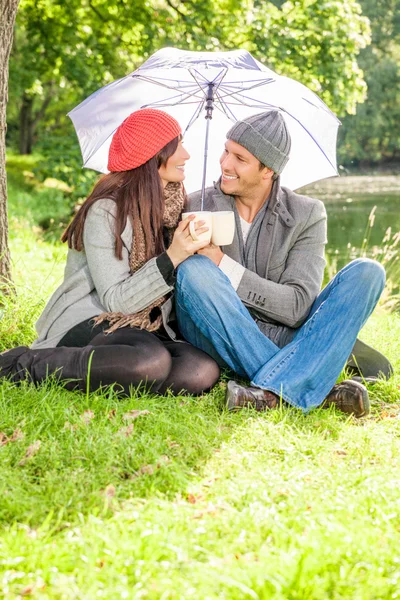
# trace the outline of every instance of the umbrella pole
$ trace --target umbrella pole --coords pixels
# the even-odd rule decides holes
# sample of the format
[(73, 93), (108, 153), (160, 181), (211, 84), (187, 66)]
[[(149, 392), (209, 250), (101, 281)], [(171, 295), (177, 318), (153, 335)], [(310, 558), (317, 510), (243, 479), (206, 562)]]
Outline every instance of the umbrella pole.
[(214, 84), (209, 82), (208, 88), (206, 104), (205, 106), (206, 114), (205, 118), (207, 122), (206, 125), (205, 148), (204, 151), (203, 174), (201, 196), (201, 211), (204, 207), (205, 191), (206, 176), (207, 168), (208, 146), (209, 130), (210, 120), (212, 119), (212, 115), (214, 99)]

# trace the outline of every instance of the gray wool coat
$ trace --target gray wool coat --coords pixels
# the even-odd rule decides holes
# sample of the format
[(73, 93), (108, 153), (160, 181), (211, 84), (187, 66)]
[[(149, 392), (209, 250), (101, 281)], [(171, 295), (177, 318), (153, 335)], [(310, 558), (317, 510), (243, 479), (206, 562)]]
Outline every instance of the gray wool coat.
[[(80, 252), (69, 248), (63, 282), (53, 294), (36, 324), (38, 338), (32, 343), (32, 348), (51, 348), (56, 346), (61, 339), (72, 327), (105, 311), (123, 312), (127, 314), (139, 312), (157, 299), (173, 291), (173, 285), (169, 284), (160, 269), (156, 258), (151, 259), (138, 271), (131, 275), (129, 267), (129, 256), (132, 244), (133, 231), (129, 221), (121, 237), (123, 242), (122, 261), (116, 257), (114, 248), (115, 240), (114, 230), (115, 214), (115, 204), (112, 200), (104, 199), (96, 202), (89, 210), (84, 227), (84, 250)], [(168, 325), (169, 316), (171, 312), (172, 301), (170, 297), (162, 307), (163, 319), (171, 335), (175, 335)]]
[[(324, 248), (327, 241), (327, 220), (325, 208), (321, 201), (302, 195), (280, 186), (278, 178), (274, 185), (267, 205), (262, 208), (253, 222), (244, 249), (242, 239), (240, 222), (234, 198), (223, 193), (217, 183), (206, 190), (203, 210), (218, 211), (234, 210), (236, 219), (236, 228), (233, 244), (222, 248), (223, 252), (246, 268), (238, 288), (237, 293), (252, 315), (261, 331), (275, 343), (281, 347), (290, 341), (295, 331), (305, 320), (313, 303), (320, 291), (325, 267)], [(196, 192), (189, 197), (189, 210), (201, 210), (201, 192)]]

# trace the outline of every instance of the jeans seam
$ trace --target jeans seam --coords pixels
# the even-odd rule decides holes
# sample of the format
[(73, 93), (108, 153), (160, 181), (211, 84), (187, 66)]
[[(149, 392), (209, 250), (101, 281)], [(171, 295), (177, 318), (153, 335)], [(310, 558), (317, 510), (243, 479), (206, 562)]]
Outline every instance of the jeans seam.
[(271, 379), (274, 375), (282, 369), (287, 361), (292, 358), (293, 355), (297, 352), (298, 348), (298, 346), (296, 346), (288, 355), (277, 364), (273, 370), (269, 373), (264, 381), (266, 381), (266, 382)]

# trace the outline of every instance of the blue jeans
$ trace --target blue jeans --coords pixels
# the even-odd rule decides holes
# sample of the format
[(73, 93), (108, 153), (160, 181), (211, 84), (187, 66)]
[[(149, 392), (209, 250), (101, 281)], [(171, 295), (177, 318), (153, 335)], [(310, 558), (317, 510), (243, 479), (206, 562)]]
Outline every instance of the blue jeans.
[(367, 259), (355, 259), (339, 272), (317, 297), (305, 322), (297, 330), (291, 342), (281, 349), (262, 333), (225, 275), (210, 259), (199, 254), (186, 259), (178, 268), (176, 287), (176, 309), (179, 327), (186, 340), (215, 358), (221, 364), (226, 364), (238, 374), (250, 378), (252, 385), (274, 392), (290, 404), (306, 411), (321, 404), (335, 383), (353, 348), (357, 335), (377, 304), (385, 283), (385, 272), (382, 266), (375, 261)]

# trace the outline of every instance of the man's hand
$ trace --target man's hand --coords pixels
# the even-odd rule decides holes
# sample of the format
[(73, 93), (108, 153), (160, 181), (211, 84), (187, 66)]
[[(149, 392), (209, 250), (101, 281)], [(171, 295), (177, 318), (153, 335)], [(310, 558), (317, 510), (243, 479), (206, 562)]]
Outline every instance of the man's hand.
[(214, 245), (211, 243), (202, 249), (198, 250), (197, 253), (205, 256), (212, 260), (217, 267), (220, 263), (224, 255), (224, 254), (219, 246)]

